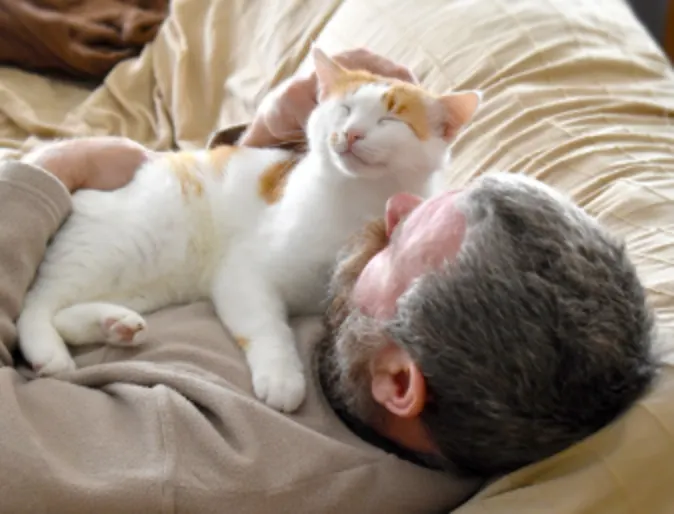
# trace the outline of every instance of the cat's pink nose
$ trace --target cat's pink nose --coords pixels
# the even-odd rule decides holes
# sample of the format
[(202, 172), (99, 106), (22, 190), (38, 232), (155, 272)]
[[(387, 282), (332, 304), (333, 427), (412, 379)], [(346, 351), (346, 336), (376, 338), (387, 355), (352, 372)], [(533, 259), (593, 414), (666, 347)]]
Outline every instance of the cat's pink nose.
[(360, 140), (364, 138), (364, 132), (354, 129), (350, 129), (345, 132), (345, 137), (347, 144), (347, 150), (350, 151), (355, 143)]

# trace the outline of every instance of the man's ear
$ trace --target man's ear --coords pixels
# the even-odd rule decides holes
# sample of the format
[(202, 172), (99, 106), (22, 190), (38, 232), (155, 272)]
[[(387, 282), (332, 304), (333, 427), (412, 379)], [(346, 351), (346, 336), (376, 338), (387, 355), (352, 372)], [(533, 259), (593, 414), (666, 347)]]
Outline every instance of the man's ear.
[(370, 371), (372, 379), (371, 388), (374, 399), (393, 415), (402, 418), (417, 418), (422, 411), (426, 402), (426, 385), (425, 380), (418, 366), (407, 352), (396, 345), (390, 343), (373, 358)]
[(325, 96), (334, 86), (346, 71), (343, 67), (317, 47), (313, 45), (311, 52), (315, 68), (319, 92), (319, 98)]
[(483, 96), (481, 91), (476, 90), (456, 93), (440, 96), (437, 101), (441, 110), (442, 128), (442, 136), (447, 141), (451, 141), (461, 129), (465, 125), (472, 119), (480, 104)]

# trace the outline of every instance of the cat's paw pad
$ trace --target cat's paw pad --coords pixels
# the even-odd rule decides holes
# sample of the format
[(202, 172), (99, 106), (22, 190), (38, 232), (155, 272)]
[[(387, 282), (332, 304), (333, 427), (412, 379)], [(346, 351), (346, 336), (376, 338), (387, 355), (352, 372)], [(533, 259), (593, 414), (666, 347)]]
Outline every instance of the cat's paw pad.
[(142, 316), (134, 312), (130, 312), (119, 316), (110, 316), (103, 319), (102, 325), (105, 335), (105, 342), (112, 345), (129, 346), (135, 346), (143, 343), (146, 338), (147, 332), (147, 326), (145, 321)]
[(256, 396), (268, 405), (276, 410), (288, 413), (295, 411), (302, 403), (306, 395), (306, 384), (304, 374), (301, 369), (290, 369), (286, 370), (280, 369), (259, 369), (253, 371), (253, 385)]
[(33, 359), (31, 363), (34, 371), (40, 377), (45, 377), (55, 375), (59, 373), (73, 371), (77, 368), (74, 361), (65, 348), (64, 350), (58, 350), (43, 358), (38, 357)]

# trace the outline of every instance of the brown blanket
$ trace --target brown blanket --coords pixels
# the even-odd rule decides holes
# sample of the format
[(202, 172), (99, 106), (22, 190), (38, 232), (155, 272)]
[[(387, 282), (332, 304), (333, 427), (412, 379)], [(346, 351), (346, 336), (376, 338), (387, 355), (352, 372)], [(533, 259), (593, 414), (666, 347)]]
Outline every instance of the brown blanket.
[(168, 0), (0, 0), (0, 63), (13, 65), (33, 71), (58, 73), (77, 78), (102, 80), (118, 61), (137, 55), (145, 45), (154, 38), (167, 13)]

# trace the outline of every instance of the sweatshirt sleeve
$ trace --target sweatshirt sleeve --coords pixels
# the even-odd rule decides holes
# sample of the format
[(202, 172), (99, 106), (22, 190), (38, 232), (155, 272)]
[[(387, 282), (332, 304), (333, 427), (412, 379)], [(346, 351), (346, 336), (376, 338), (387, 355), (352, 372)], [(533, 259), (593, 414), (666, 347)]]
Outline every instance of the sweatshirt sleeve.
[(12, 365), (11, 353), (16, 343), (15, 321), (19, 314), (26, 293), (42, 260), (48, 242), (68, 215), (72, 205), (69, 193), (59, 180), (41, 168), (16, 161), (0, 162), (0, 366)]
[[(122, 366), (124, 372), (105, 383), (105, 366), (96, 375), (100, 387), (79, 385), (65, 379), (43, 378), (28, 381), (13, 367), (11, 352), (16, 343), (15, 320), (20, 312), (24, 298), (42, 259), (48, 242), (69, 214), (72, 205), (69, 192), (55, 177), (40, 168), (17, 162), (0, 163), (0, 511), (14, 514), (56, 512), (73, 514), (95, 512), (117, 513), (140, 512), (151, 514), (174, 512), (170, 500), (171, 488), (166, 484), (167, 460), (174, 457), (167, 449), (163, 421), (166, 398), (172, 395), (159, 385), (152, 387), (133, 386), (131, 379), (133, 364)], [(78, 376), (88, 374), (80, 369)]]

